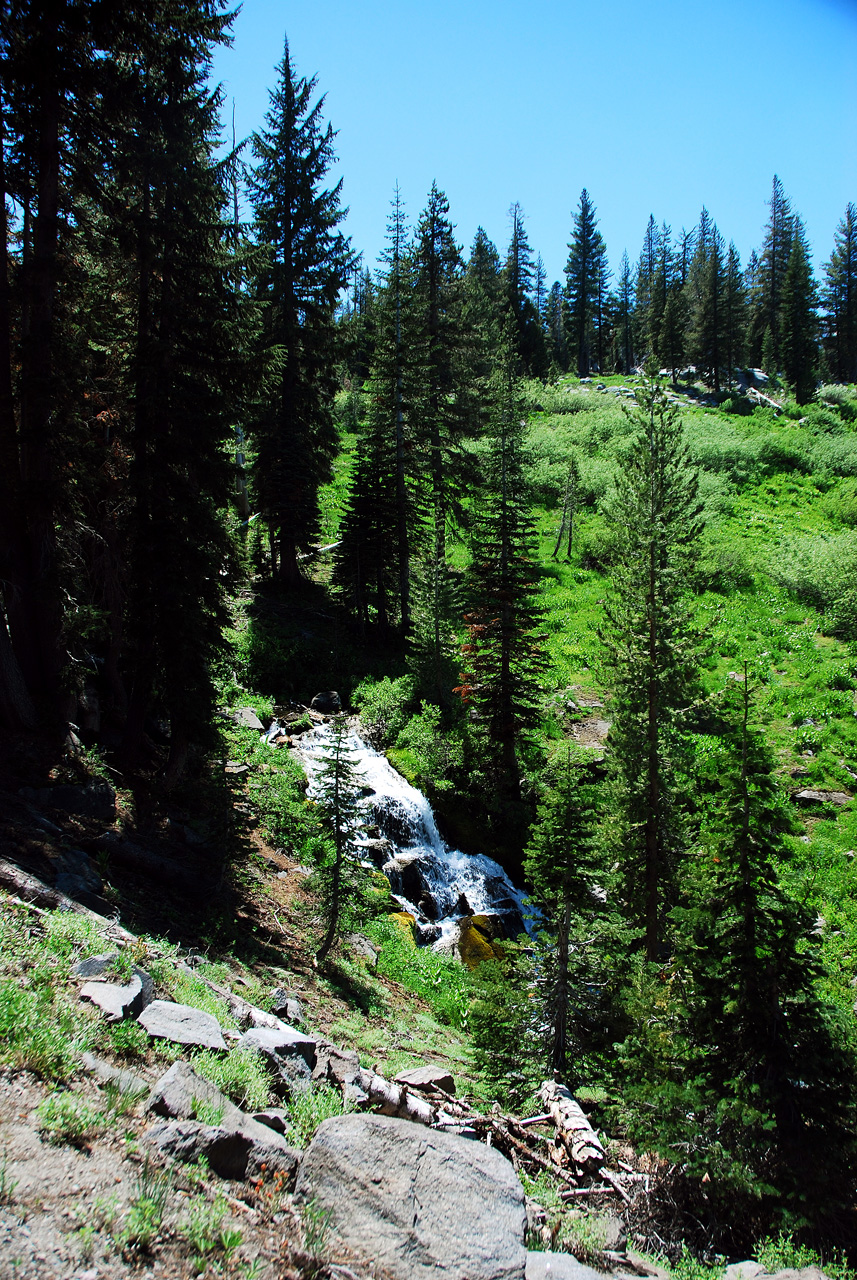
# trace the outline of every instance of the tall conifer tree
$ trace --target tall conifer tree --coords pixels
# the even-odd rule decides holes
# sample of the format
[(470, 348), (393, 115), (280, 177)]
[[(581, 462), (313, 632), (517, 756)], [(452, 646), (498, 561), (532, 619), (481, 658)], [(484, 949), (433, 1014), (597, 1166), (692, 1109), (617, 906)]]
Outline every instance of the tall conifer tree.
[(677, 413), (656, 381), (649, 380), (638, 396), (638, 408), (632, 416), (637, 432), (622, 462), (606, 515), (617, 546), (612, 592), (607, 602), (602, 637), (606, 644), (613, 694), (614, 715), (610, 735), (611, 758), (617, 792), (624, 892), (631, 921), (642, 930), (647, 960), (658, 958), (665, 910), (670, 904), (675, 863), (680, 845), (676, 815), (675, 767), (681, 721), (698, 692), (699, 648), (686, 595), (687, 577), (701, 529), (698, 480), (690, 464)]
[(834, 378), (844, 383), (857, 382), (857, 205), (850, 201), (834, 235), (834, 250), (829, 261), (825, 266), (825, 285), (822, 299), (825, 312), (825, 344), (828, 354), (828, 361)]
[(340, 204), (341, 181), (328, 189), (323, 184), (334, 159), (332, 127), (322, 122), (324, 96), (313, 102), (317, 79), (298, 76), (286, 41), (264, 129), (252, 138), (255, 163), (248, 175), (248, 187), (253, 206), (258, 241), (266, 257), (256, 280), (257, 298), (264, 308), (264, 337), (272, 370), (253, 430), (257, 443), (256, 487), (276, 551), (275, 572), (284, 585), (293, 586), (300, 580), (298, 550), (308, 550), (318, 537), (318, 488), (329, 479), (337, 441), (332, 411), (335, 387), (333, 314), (340, 290), (346, 282), (350, 246), (337, 228), (345, 213)]
[(792, 386), (797, 402), (802, 405), (813, 398), (817, 381), (818, 348), (817, 343), (817, 292), (809, 257), (809, 251), (803, 226), (800, 218), (793, 218), (791, 249), (782, 288), (781, 341), (781, 365), (787, 381)]

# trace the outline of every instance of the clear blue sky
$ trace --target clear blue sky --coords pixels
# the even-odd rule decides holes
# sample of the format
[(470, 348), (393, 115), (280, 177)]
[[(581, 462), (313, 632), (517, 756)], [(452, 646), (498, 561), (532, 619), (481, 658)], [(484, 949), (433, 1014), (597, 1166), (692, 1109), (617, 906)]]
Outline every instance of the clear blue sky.
[(226, 95), (224, 118), (229, 119), (233, 97), (239, 139), (262, 125), (286, 33), (299, 74), (318, 76), (318, 92), (326, 94), (325, 114), (335, 130), (344, 201), (350, 208), (345, 229), (372, 268), (383, 245), (393, 187), (398, 180), (410, 220), (415, 223), (433, 180), (446, 192), (459, 241), (467, 252), (480, 223), (504, 254), (509, 238), (508, 206), (519, 200), (533, 252), (543, 254), (549, 282), (563, 277), (574, 209), (584, 186), (593, 199), (614, 271), (625, 248), (636, 261), (650, 212), (677, 230), (694, 226), (703, 203), (745, 260), (761, 243), (774, 172), (806, 224), (816, 272), (831, 253), (834, 230), (849, 200), (857, 201), (857, 0), (588, 0), (490, 0), (246, 0), (233, 25), (234, 47), (218, 52), (214, 72)]

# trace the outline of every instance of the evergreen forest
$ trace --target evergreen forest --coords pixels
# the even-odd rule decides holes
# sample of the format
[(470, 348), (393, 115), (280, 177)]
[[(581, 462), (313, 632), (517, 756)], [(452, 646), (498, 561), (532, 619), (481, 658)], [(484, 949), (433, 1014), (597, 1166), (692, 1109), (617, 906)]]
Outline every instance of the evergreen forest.
[[(735, 1255), (780, 1232), (822, 1251), (857, 1250), (857, 807), (857, 202), (844, 209), (825, 262), (812, 264), (806, 228), (774, 175), (758, 246), (745, 263), (706, 207), (689, 230), (654, 215), (612, 272), (592, 195), (584, 188), (569, 218), (566, 274), (550, 284), (520, 203), (510, 208), (508, 245), (495, 246), (482, 229), (463, 247), (439, 176), (415, 211), (392, 189), (382, 261), (369, 265), (343, 232), (347, 190), (332, 178), (337, 140), (320, 87), (287, 42), (272, 78), (267, 117), (250, 139), (230, 139), (210, 60), (231, 29), (222, 1), (15, 0), (2, 6), (0, 134), (4, 267), (0, 281), (0, 708), (4, 789), (105, 777), (123, 798), (126, 829), (143, 831), (209, 802), (212, 773), (229, 759), (236, 810), (215, 840), (221, 884), (238, 884), (253, 851), (233, 835), (247, 805), (270, 839), (312, 869), (317, 915), (307, 925), (317, 971), (343, 986), (342, 935), (362, 921), (388, 959), (390, 979), (413, 988), (467, 1046), (479, 1095), (527, 1115), (545, 1078), (565, 1081), (600, 1130), (661, 1162), (661, 1235), (706, 1258)], [(260, 716), (300, 712), (320, 690), (335, 690), (369, 741), (430, 798), (450, 846), (495, 857), (529, 896), (531, 931), (443, 964), (388, 920), (393, 904), (354, 852), (355, 782), (339, 720), (317, 804), (308, 803), (299, 770), (224, 714), (251, 705)], [(179, 934), (180, 890), (161, 927)], [(170, 898), (153, 864), (151, 892)]]

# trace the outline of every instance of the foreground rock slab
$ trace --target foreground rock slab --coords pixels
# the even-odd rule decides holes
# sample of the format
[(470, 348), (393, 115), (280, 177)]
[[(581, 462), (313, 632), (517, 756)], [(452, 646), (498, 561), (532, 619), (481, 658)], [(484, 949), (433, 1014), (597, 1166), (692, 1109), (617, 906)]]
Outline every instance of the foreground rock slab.
[(527, 1253), (523, 1243), (526, 1220), (524, 1192), (512, 1166), (500, 1153), (481, 1144), (390, 1117), (354, 1114), (328, 1119), (319, 1128), (301, 1164), (296, 1193), (303, 1200), (331, 1213), (331, 1236), (355, 1258), (370, 1264), (391, 1280), (524, 1280)]
[(218, 1020), (208, 1013), (185, 1005), (155, 999), (139, 1016), (138, 1021), (151, 1036), (206, 1048), (227, 1050)]
[(539, 1252), (532, 1251), (527, 1253), (525, 1275), (525, 1280), (605, 1280), (605, 1273), (599, 1272), (581, 1263), (572, 1255), (565, 1253)]

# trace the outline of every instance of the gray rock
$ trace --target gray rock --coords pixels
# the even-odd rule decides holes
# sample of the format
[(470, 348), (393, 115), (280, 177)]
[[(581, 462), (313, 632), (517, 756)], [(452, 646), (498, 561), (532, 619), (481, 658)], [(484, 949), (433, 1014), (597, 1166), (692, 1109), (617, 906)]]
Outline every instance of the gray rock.
[(138, 1021), (151, 1036), (202, 1047), (225, 1050), (226, 1046), (219, 1023), (211, 1014), (184, 1005), (156, 999), (140, 1014)]
[(111, 1083), (117, 1086), (121, 1093), (132, 1096), (141, 1095), (149, 1090), (149, 1084), (143, 1077), (134, 1072), (116, 1067), (88, 1052), (83, 1052), (80, 1058), (82, 1065), (102, 1083)]
[(394, 1118), (353, 1114), (332, 1118), (321, 1124), (302, 1161), (296, 1191), (298, 1198), (331, 1213), (331, 1234), (348, 1250), (393, 1280), (523, 1280), (526, 1257), (523, 1241), (526, 1219), (523, 1189), (510, 1163), (495, 1149)]
[(827, 1280), (826, 1274), (820, 1268), (813, 1266), (800, 1269), (783, 1269), (773, 1273), (768, 1273), (760, 1263), (750, 1260), (732, 1264), (726, 1268), (723, 1274), (723, 1280)]
[(396, 1083), (405, 1084), (418, 1089), (429, 1089), (437, 1087), (450, 1094), (455, 1094), (455, 1086), (453, 1076), (443, 1068), (430, 1065), (404, 1070), (394, 1077)]
[(539, 1252), (529, 1251), (526, 1257), (525, 1280), (604, 1280), (605, 1273), (599, 1272), (579, 1262), (573, 1255), (565, 1253)]
[(334, 690), (320, 692), (314, 696), (310, 704), (311, 709), (324, 715), (340, 713), (342, 709), (340, 695)]
[(288, 1114), (280, 1108), (267, 1108), (262, 1111), (253, 1114), (252, 1119), (258, 1123), (264, 1125), (280, 1135), (285, 1135), (289, 1122)]
[(359, 933), (352, 933), (346, 936), (345, 941), (352, 953), (367, 961), (370, 967), (376, 966), (379, 948), (363, 935)]
[(256, 714), (254, 709), (247, 707), (234, 709), (229, 713), (229, 718), (237, 725), (260, 731), (264, 731), (264, 725)]
[(190, 1120), (171, 1120), (153, 1126), (143, 1134), (143, 1141), (175, 1159), (185, 1162), (197, 1162), (203, 1155), (213, 1171), (225, 1179), (243, 1180), (264, 1173), (268, 1175), (281, 1173), (291, 1180), (298, 1166), (300, 1155), (271, 1130), (257, 1125), (266, 1137), (260, 1139), (246, 1129), (229, 1129), (219, 1125), (206, 1125)]
[(80, 991), (80, 998), (90, 1001), (103, 1011), (108, 1022), (117, 1022), (130, 1017), (137, 1017), (152, 1002), (153, 990), (153, 982), (150, 976), (143, 971), (135, 968), (128, 983), (123, 985), (95, 981), (87, 982)]
[(116, 794), (114, 789), (106, 780), (96, 780), (84, 786), (62, 784), (39, 789), (25, 788), (19, 793), (26, 799), (37, 805), (89, 817), (111, 821), (115, 818), (115, 806)]
[(56, 877), (54, 887), (56, 891), (100, 914), (105, 914), (105, 902), (96, 891), (91, 890), (89, 879), (76, 874), (61, 871)]
[(166, 1073), (159, 1078), (152, 1090), (146, 1105), (147, 1112), (171, 1119), (194, 1119), (195, 1104), (202, 1102), (221, 1111), (221, 1122), (228, 1127), (238, 1127), (246, 1117), (213, 1083), (196, 1073), (188, 1063), (179, 1060), (170, 1067)]
[(99, 977), (109, 971), (119, 956), (118, 951), (86, 958), (78, 962), (72, 970), (74, 976), (89, 978)]
[(290, 1027), (285, 1026), (281, 1029), (262, 1027), (251, 1028), (242, 1035), (238, 1046), (258, 1050), (276, 1071), (278, 1065), (270, 1060), (300, 1056), (311, 1071), (316, 1062), (317, 1041), (304, 1035)]
[(804, 804), (812, 804), (829, 803), (841, 808), (851, 804), (851, 796), (844, 792), (832, 791), (825, 791), (810, 789), (806, 789), (796, 792), (793, 798), (797, 801)]
[(288, 1023), (300, 1023), (303, 1019), (303, 1010), (300, 1000), (294, 995), (278, 987), (271, 995), (270, 1012), (277, 1017), (285, 1019)]

